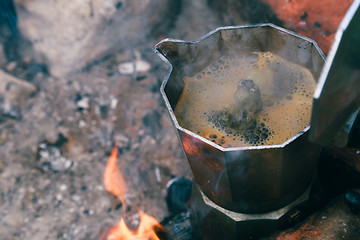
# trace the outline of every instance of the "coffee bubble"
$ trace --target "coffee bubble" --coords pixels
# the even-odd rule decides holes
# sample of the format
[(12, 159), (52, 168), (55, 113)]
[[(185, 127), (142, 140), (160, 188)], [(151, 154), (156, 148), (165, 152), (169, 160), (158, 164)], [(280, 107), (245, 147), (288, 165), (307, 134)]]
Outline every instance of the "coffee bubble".
[[(195, 132), (219, 145), (226, 147), (230, 145), (234, 147), (264, 145), (275, 145), (283, 143), (300, 132), (309, 125), (311, 115), (312, 97), (315, 86), (314, 78), (308, 70), (268, 52), (256, 52), (248, 54), (232, 55), (221, 57), (192, 77), (186, 77), (184, 90), (174, 111), (180, 126)], [(249, 79), (259, 86), (263, 107), (257, 115), (257, 119), (244, 129), (238, 126), (229, 124), (229, 108), (234, 101), (234, 95), (237, 89), (237, 84), (240, 79)]]

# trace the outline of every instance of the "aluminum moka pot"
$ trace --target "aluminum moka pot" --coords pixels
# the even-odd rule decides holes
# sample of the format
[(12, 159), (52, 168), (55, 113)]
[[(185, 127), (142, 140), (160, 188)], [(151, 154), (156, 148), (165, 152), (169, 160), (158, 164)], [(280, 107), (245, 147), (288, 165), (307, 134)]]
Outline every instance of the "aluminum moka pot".
[(270, 212), (281, 208), (293, 202), (306, 191), (312, 183), (320, 151), (320, 147), (308, 141), (309, 126), (279, 145), (265, 145), (245, 147), (222, 147), (179, 125), (174, 112), (185, 85), (184, 76), (193, 76), (213, 62), (228, 53), (239, 54), (268, 51), (288, 61), (307, 68), (311, 73), (316, 81), (319, 77), (324, 63), (324, 56), (320, 49), (314, 41), (272, 24), (255, 25), (238, 27), (223, 27), (219, 28), (196, 41), (187, 41), (166, 39), (157, 44), (155, 49), (158, 54), (169, 66), (169, 70), (161, 87), (161, 92), (173, 123), (185, 152), (195, 180), (201, 190), (209, 199), (223, 208), (233, 211), (249, 214), (254, 214)]

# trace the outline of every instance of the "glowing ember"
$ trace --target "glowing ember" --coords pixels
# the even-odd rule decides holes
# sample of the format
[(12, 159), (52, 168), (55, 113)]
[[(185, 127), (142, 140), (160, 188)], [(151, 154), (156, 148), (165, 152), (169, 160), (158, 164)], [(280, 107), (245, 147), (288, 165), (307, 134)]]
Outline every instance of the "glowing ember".
[[(123, 218), (121, 218), (117, 225), (111, 227), (105, 239), (108, 240), (159, 240), (155, 232), (155, 228), (158, 229), (163, 229), (156, 219), (139, 210), (140, 222), (137, 230), (133, 231), (128, 228)], [(110, 193), (116, 196), (122, 203), (123, 208), (125, 214), (125, 204), (126, 186), (125, 181), (117, 164), (117, 157), (118, 151), (116, 143), (111, 154), (105, 168), (103, 182), (104, 180), (105, 189)]]
[(137, 230), (135, 231), (131, 231), (126, 225), (125, 221), (122, 218), (119, 222), (118, 225), (112, 227), (109, 232), (106, 239), (109, 240), (130, 240), (134, 239), (139, 240), (159, 240), (154, 230), (154, 228), (162, 228), (160, 224), (158, 223), (156, 219), (146, 214), (139, 210), (140, 218), (140, 224)]

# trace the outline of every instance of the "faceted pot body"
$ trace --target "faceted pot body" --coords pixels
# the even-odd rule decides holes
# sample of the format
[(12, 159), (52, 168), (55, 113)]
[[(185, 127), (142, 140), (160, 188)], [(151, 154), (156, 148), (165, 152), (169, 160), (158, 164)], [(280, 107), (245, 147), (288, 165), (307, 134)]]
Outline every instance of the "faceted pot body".
[(264, 24), (240, 27), (226, 27), (220, 28), (195, 41), (186, 41), (166, 39), (156, 45), (156, 52), (169, 65), (169, 71), (161, 87), (161, 92), (185, 152), (196, 182), (207, 197), (223, 208), (244, 213), (263, 213), (278, 209), (292, 202), (304, 192), (310, 185), (317, 165), (317, 161), (320, 151), (319, 147), (308, 142), (307, 138), (309, 126), (279, 145), (267, 145), (244, 147), (225, 147), (218, 145), (179, 125), (178, 121), (174, 113), (185, 85), (184, 76), (193, 76), (219, 58), (230, 53), (241, 54), (252, 52), (271, 52), (286, 60), (304, 67), (310, 71), (314, 79), (318, 78), (324, 62), (324, 56), (314, 41), (301, 36), (289, 31), (270, 24)]

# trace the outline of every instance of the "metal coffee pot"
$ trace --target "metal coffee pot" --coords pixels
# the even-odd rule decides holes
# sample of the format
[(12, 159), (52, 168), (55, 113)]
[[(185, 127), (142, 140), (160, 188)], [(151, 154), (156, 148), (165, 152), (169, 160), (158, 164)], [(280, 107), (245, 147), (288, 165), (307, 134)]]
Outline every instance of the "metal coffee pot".
[(223, 27), (211, 32), (199, 40), (195, 41), (165, 40), (156, 45), (159, 55), (168, 65), (170, 69), (161, 87), (161, 92), (185, 152), (196, 182), (204, 194), (212, 201), (223, 208), (242, 213), (262, 213), (272, 211), (283, 207), (295, 200), (308, 188), (312, 180), (320, 151), (320, 147), (307, 141), (309, 126), (280, 145), (272, 145), (226, 148), (218, 145), (179, 125), (174, 111), (185, 85), (184, 76), (193, 76), (220, 57), (230, 53), (243, 54), (251, 52), (263, 52), (268, 51), (281, 57), (291, 62), (307, 68), (313, 75), (314, 79), (318, 79), (324, 62), (324, 57), (316, 42), (271, 24), (263, 24), (254, 26), (238, 27)]
[[(335, 43), (329, 53), (325, 67), (323, 67), (325, 60), (324, 55), (316, 43), (312, 40), (271, 24), (263, 24), (235, 27), (221, 27), (194, 41), (166, 39), (156, 45), (155, 52), (170, 67), (160, 90), (192, 171), (194, 180), (193, 192), (194, 202), (209, 208), (207, 215), (208, 226), (218, 225), (227, 230), (223, 230), (227, 239), (238, 239), (244, 229), (253, 228), (256, 237), (256, 229), (266, 228), (264, 224), (282, 218), (289, 210), (307, 200), (316, 169), (321, 146), (332, 144), (344, 147), (353, 122), (359, 111), (360, 101), (360, 79), (357, 59), (360, 54), (358, 45), (352, 43), (359, 38), (359, 1), (355, 1), (343, 21), (335, 38)], [(221, 57), (230, 53), (236, 55), (247, 54), (252, 52), (270, 52), (292, 63), (302, 66), (310, 71), (317, 84), (314, 96), (311, 124), (299, 132), (280, 144), (274, 145), (260, 145), (244, 147), (225, 147), (217, 144), (180, 125), (174, 112), (185, 86), (184, 76), (193, 76)], [(341, 71), (341, 75), (347, 74), (348, 78), (339, 79), (340, 75), (336, 71)], [(267, 228), (275, 229), (270, 223)], [(353, 47), (357, 54), (351, 53)], [(209, 238), (216, 239), (216, 234)], [(214, 221), (208, 219), (222, 219)]]

